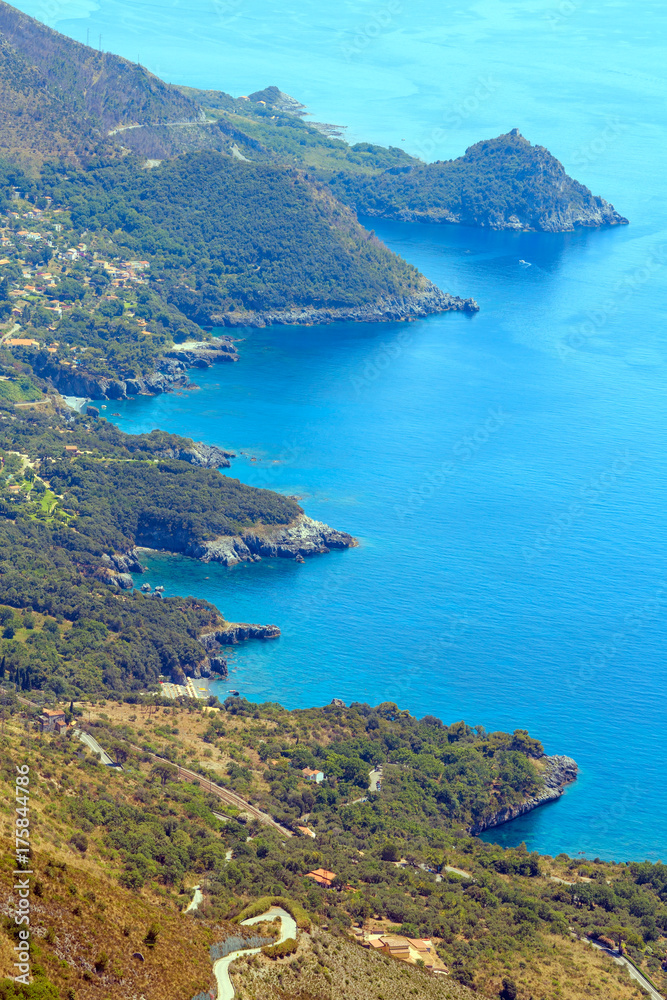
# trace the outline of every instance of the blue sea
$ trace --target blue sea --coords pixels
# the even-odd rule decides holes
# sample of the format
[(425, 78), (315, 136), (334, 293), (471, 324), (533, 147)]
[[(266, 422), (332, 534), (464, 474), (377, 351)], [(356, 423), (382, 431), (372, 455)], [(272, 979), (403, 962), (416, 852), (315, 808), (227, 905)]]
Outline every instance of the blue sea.
[(656, 2), (556, 0), (527, 3), (491, 0), (462, 5), (431, 0), (339, 3), (200, 0), (196, 3), (131, 0), (19, 0), (20, 8), (78, 39), (140, 61), (171, 82), (224, 89), (238, 96), (274, 83), (308, 105), (314, 120), (346, 125), (348, 138), (398, 145), (429, 160), (459, 156), (470, 143), (518, 127), (526, 137), (549, 148), (573, 175), (631, 219), (630, 227), (565, 234), (514, 234), (368, 221), (382, 239), (446, 290), (479, 300), (478, 316), (443, 315), (408, 325), (347, 325), (245, 332), (240, 363), (193, 374), (198, 390), (108, 405), (106, 415), (131, 432), (161, 427), (244, 453), (231, 470), (241, 481), (298, 495), (307, 513), (359, 537), (360, 547), (305, 562), (270, 561), (231, 569), (156, 554), (148, 561), (150, 583), (212, 600), (230, 620), (278, 624), (283, 636), (275, 643), (249, 643), (233, 652), (229, 683), (249, 699), (304, 707), (332, 700), (394, 701), (414, 712), (496, 729), (528, 728), (551, 752), (574, 756), (581, 776), (560, 801), (491, 833), (489, 839), (542, 851), (614, 859), (667, 859), (666, 724), (667, 714), (667, 396), (666, 392), (667, 210), (665, 162), (665, 6)]

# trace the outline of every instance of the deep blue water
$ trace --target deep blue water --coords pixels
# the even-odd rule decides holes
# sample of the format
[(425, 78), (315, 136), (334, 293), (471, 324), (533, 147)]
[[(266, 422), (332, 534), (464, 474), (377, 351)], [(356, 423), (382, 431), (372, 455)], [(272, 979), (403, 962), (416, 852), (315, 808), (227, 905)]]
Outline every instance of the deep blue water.
[(441, 3), (350, 3), (323, 11), (310, 0), (288, 6), (243, 0), (200, 0), (200, 6), (105, 0), (24, 0), (19, 6), (83, 41), (103, 32), (103, 47), (137, 58), (169, 80), (245, 93), (273, 82), (308, 103), (317, 119), (349, 124), (352, 137), (399, 144), (430, 159), (457, 155), (472, 141), (518, 126), (527, 137), (550, 148), (574, 175), (613, 202), (633, 223), (628, 228), (560, 235), (503, 233), (371, 222), (378, 234), (443, 288), (479, 299), (479, 316), (444, 315), (413, 324), (248, 331), (239, 363), (193, 374), (200, 390), (107, 406), (130, 432), (161, 427), (256, 456), (235, 461), (232, 473), (244, 481), (299, 495), (307, 512), (359, 537), (360, 548), (297, 564), (277, 561), (226, 569), (158, 555), (151, 559), (149, 581), (213, 600), (229, 619), (279, 624), (284, 634), (278, 642), (248, 644), (234, 652), (230, 684), (249, 698), (302, 706), (344, 700), (395, 701), (414, 712), (504, 729), (529, 728), (550, 751), (571, 754), (581, 765), (581, 777), (559, 802), (492, 833), (494, 838), (547, 852), (667, 860), (665, 773), (667, 571), (665, 567), (667, 418), (665, 389), (667, 222), (664, 167), (664, 8), (656, 3), (479, 3), (465, 9)]

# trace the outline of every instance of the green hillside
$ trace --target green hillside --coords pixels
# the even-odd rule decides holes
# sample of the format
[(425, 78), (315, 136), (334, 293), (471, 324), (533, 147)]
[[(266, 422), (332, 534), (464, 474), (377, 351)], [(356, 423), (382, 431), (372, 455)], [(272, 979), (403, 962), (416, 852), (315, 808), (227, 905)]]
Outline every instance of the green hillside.
[(58, 205), (67, 205), (76, 230), (107, 234), (123, 252), (150, 260), (152, 285), (184, 314), (199, 323), (208, 324), (235, 310), (287, 309), (294, 306), (343, 307), (373, 302), (382, 296), (415, 294), (426, 284), (417, 269), (394, 254), (358, 224), (353, 214), (332, 196), (328, 189), (295, 170), (236, 162), (217, 152), (202, 152), (177, 158), (152, 171), (139, 171), (133, 163), (116, 164), (55, 178), (44, 175), (43, 191), (49, 191)]
[(464, 156), (448, 161), (392, 168), (371, 179), (344, 172), (338, 173), (331, 181), (332, 190), (361, 214), (408, 221), (454, 223), (498, 229), (524, 229), (560, 231), (582, 226), (614, 225), (628, 223), (606, 201), (594, 195), (583, 185), (569, 177), (562, 166), (544, 147), (532, 145), (515, 130), (505, 135), (478, 143), (467, 150)]

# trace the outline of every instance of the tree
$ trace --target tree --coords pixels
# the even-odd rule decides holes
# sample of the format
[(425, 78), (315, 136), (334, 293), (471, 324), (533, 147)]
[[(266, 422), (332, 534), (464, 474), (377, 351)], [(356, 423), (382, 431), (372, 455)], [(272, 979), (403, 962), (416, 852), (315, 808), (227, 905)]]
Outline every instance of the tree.
[(499, 994), (501, 1000), (517, 1000), (518, 994), (518, 990), (515, 982), (509, 978), (504, 978), (502, 982), (502, 988)]
[(168, 781), (173, 781), (177, 780), (178, 774), (178, 768), (175, 766), (166, 762), (158, 762), (152, 769), (151, 774), (155, 777), (159, 778), (162, 785), (166, 785)]
[(381, 851), (381, 859), (384, 861), (395, 862), (400, 860), (400, 853), (397, 846), (393, 843), (387, 841)]

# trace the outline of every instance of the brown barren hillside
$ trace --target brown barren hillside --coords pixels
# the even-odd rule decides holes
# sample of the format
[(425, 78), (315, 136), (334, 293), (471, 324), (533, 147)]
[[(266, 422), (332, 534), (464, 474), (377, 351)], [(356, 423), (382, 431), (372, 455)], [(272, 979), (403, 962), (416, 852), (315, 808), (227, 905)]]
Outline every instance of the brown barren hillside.
[(115, 126), (139, 123), (194, 120), (200, 116), (200, 107), (175, 87), (171, 87), (141, 67), (113, 54), (99, 52), (62, 35), (0, 0), (0, 156), (60, 156), (78, 158), (92, 152)]

